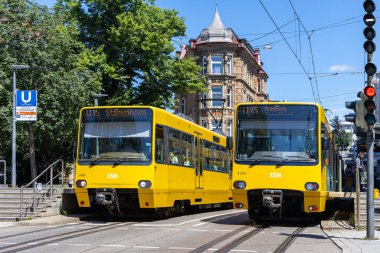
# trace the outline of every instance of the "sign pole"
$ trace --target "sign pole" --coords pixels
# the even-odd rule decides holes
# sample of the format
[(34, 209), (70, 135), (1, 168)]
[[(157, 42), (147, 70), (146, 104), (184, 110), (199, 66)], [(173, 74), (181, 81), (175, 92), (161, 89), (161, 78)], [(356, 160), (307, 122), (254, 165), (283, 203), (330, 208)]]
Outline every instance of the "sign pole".
[(12, 68), (13, 72), (13, 105), (12, 124), (12, 186), (13, 188), (16, 187), (16, 120), (15, 116), (16, 104), (15, 106), (16, 100), (16, 69), (14, 68)]

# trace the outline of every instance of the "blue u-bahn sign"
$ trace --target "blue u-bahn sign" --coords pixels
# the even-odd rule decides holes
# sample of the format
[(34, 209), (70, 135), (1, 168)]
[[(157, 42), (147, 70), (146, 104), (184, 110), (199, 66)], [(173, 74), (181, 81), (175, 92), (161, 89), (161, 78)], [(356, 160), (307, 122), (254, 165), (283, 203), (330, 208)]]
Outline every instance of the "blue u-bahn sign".
[(37, 119), (37, 91), (35, 90), (17, 90), (16, 93), (16, 121), (36, 121)]

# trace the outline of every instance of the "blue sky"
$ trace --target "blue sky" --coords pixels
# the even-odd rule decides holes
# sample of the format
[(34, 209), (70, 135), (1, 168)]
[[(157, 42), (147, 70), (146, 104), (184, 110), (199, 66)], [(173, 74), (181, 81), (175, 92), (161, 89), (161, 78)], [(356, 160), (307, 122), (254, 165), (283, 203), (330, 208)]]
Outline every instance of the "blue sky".
[[(352, 111), (345, 108), (344, 101), (357, 100), (356, 95), (365, 85), (364, 66), (366, 62), (366, 56), (363, 49), (364, 38), (363, 33), (365, 26), (362, 19), (365, 12), (362, 6), (364, 0), (320, 0), (316, 1), (298, 0), (261, 0), (266, 9), (261, 4), (259, 0), (160, 0), (155, 2), (160, 8), (176, 9), (180, 16), (184, 18), (187, 29), (185, 38), (174, 38), (174, 45), (187, 44), (190, 38), (197, 38), (203, 29), (207, 27), (212, 20), (216, 4), (221, 18), (225, 26), (233, 29), (239, 37), (247, 39), (253, 47), (261, 48), (261, 59), (264, 64), (263, 68), (268, 73), (267, 91), (271, 100), (304, 101), (320, 101), (325, 108), (331, 111), (327, 114), (330, 119), (336, 116), (340, 117)], [(54, 4), (56, 0), (35, 0), (40, 4), (50, 7)], [(272, 44), (272, 49), (266, 50), (261, 47)], [(375, 52), (374, 57), (375, 65), (377, 56), (380, 52)], [(282, 34), (276, 31), (276, 24), (280, 29)], [(303, 27), (304, 26), (310, 36), (310, 41)], [(293, 12), (292, 4), (297, 14)], [(314, 68), (316, 73), (314, 78)]]

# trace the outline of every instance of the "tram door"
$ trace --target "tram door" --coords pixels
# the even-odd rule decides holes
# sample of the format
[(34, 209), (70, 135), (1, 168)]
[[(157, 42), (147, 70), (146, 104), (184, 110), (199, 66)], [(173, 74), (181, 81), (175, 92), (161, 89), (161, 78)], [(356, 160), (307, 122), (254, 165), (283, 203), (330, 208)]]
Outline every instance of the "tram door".
[(202, 151), (203, 146), (203, 142), (201, 134), (197, 133), (195, 133), (195, 179), (195, 188), (200, 189), (201, 189), (204, 187), (203, 171), (203, 149)]

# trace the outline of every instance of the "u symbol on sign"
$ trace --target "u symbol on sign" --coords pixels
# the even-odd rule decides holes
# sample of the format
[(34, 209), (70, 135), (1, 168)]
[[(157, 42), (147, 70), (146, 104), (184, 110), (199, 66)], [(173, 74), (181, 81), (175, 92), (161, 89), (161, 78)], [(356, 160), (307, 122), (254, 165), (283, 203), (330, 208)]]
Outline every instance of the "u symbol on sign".
[[(32, 98), (31, 93), (31, 91), (27, 91), (29, 92), (22, 92), (21, 95), (21, 99), (24, 104), (25, 102), (25, 104), (30, 102)], [(28, 96), (26, 100), (25, 98), (25, 94), (28, 93)]]

